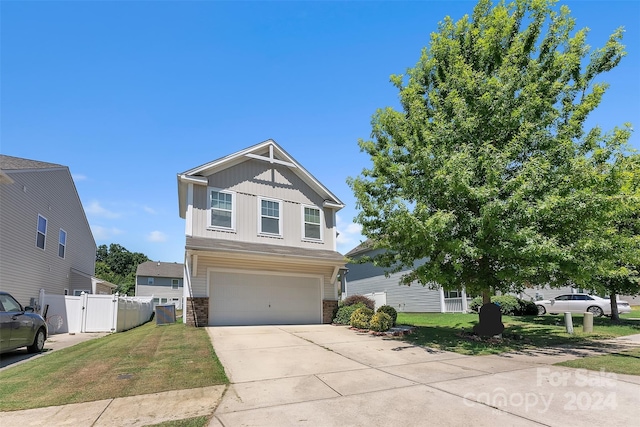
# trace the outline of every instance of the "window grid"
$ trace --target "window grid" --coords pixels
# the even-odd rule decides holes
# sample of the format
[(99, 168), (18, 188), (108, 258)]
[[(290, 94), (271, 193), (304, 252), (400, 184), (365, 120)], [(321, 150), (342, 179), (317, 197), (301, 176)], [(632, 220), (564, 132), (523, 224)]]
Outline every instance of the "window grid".
[(36, 243), (37, 247), (44, 250), (45, 249), (46, 239), (47, 219), (40, 215), (38, 215), (37, 234)]
[(321, 240), (320, 215), (320, 210), (316, 208), (304, 207), (304, 238), (308, 239)]
[(229, 228), (229, 229), (233, 228), (233, 195), (229, 193), (213, 190), (210, 192), (211, 216), (211, 226), (216, 227)]
[(261, 200), (261, 211), (260, 232), (266, 234), (281, 235), (280, 224), (280, 202), (271, 200)]
[(65, 259), (67, 234), (65, 230), (61, 229), (60, 228), (59, 237), (59, 249), (58, 253), (59, 257), (64, 258)]

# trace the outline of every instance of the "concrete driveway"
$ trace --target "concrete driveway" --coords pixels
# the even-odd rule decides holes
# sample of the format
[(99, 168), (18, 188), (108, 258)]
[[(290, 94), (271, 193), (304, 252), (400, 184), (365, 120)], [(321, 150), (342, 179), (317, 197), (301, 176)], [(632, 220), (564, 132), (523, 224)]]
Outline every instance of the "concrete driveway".
[(312, 325), (300, 326), (214, 327), (208, 328), (215, 349), (232, 383), (212, 418), (210, 426), (298, 426), (457, 425), (491, 426), (498, 425), (528, 426), (533, 425), (586, 425), (606, 421), (612, 425), (627, 425), (640, 418), (640, 377), (602, 373), (550, 366), (557, 361), (576, 357), (561, 352), (550, 354), (538, 353), (501, 356), (466, 356), (414, 346), (402, 341), (359, 333), (340, 326)]

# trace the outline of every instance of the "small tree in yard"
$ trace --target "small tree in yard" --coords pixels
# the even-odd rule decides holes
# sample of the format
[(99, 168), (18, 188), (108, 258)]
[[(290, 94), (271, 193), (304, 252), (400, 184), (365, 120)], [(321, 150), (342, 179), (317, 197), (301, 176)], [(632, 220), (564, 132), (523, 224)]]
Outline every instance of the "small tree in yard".
[[(586, 118), (598, 105), (608, 86), (595, 79), (616, 66), (625, 53), (621, 42), (623, 29), (615, 30), (602, 49), (590, 50), (586, 43), (587, 29), (574, 31), (574, 22), (567, 7), (556, 8), (552, 0), (523, 0), (508, 4), (480, 0), (471, 14), (456, 22), (446, 17), (413, 69), (390, 78), (399, 91), (402, 112), (389, 108), (377, 110), (372, 120), (372, 141), (359, 141), (360, 148), (370, 156), (373, 164), (357, 177), (348, 179), (360, 210), (356, 219), (376, 248), (387, 249), (372, 260), (392, 273), (409, 268), (401, 283), (436, 284), (450, 290), (465, 286), (469, 293), (482, 294), (485, 304), (493, 291), (518, 292), (528, 283), (559, 285), (589, 283), (601, 271), (602, 263), (585, 265), (586, 248), (575, 249), (576, 242), (586, 242), (620, 207), (614, 193), (600, 191), (598, 178), (605, 166), (624, 154), (631, 125), (603, 134), (599, 128), (583, 130)], [(414, 268), (414, 261), (426, 258), (430, 261)]]

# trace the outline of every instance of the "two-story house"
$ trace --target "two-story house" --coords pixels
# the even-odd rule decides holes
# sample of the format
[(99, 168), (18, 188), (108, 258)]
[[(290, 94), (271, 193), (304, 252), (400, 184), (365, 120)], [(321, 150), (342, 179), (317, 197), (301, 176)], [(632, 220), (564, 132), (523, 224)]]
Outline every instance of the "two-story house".
[(138, 265), (136, 270), (135, 287), (135, 296), (152, 296), (154, 305), (174, 304), (177, 309), (182, 309), (183, 291), (183, 282), (184, 264), (163, 262), (147, 261)]
[(179, 214), (185, 221), (186, 244), (184, 281), (185, 323), (198, 326), (219, 325), (294, 324), (330, 323), (338, 298), (339, 274), (346, 264), (344, 258), (336, 249), (336, 212), (345, 205), (273, 140), (268, 140), (251, 147), (178, 174)]
[(0, 289), (8, 292), (25, 305), (37, 303), (41, 288), (48, 294), (64, 295), (84, 292), (91, 293), (110, 293), (114, 285), (94, 278), (96, 251), (96, 244), (68, 167), (58, 164), (0, 155)]

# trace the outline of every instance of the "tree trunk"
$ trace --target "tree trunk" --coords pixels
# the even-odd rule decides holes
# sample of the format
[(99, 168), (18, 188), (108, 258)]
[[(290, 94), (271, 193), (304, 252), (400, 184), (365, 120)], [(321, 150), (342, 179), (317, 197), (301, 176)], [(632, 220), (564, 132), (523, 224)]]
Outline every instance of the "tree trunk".
[(615, 292), (612, 292), (610, 296), (611, 312), (611, 322), (614, 323), (619, 323), (620, 319), (617, 304), (617, 297)]
[(483, 304), (491, 303), (491, 294), (489, 289), (486, 289), (482, 291), (482, 304), (485, 305)]

